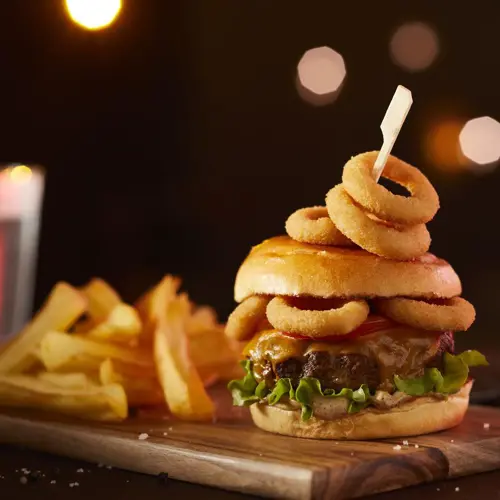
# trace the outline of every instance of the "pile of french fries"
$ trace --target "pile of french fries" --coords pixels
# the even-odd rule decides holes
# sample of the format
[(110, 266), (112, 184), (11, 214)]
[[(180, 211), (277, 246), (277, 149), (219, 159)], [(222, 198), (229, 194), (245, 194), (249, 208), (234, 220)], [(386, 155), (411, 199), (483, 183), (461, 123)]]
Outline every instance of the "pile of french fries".
[(179, 293), (180, 279), (167, 275), (133, 305), (124, 303), (116, 291), (103, 280), (95, 278), (79, 290), (62, 281), (54, 287), (42, 308), (21, 332), (4, 345), (0, 345), (0, 405), (49, 410), (92, 420), (119, 421), (126, 419), (132, 407), (147, 407), (167, 404), (172, 414), (182, 419), (203, 421), (214, 419), (215, 406), (205, 388), (217, 381), (240, 377), (238, 346), (231, 344), (211, 307), (195, 307), (185, 293)]

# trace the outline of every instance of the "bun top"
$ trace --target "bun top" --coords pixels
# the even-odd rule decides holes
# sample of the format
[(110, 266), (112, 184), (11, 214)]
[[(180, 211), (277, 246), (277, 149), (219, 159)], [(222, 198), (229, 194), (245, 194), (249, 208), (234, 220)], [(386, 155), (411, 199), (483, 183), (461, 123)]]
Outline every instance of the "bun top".
[(235, 284), (235, 301), (240, 302), (252, 295), (272, 295), (309, 296), (321, 298), (376, 297), (392, 297), (401, 296), (426, 299), (454, 297), (461, 294), (461, 285), (459, 277), (447, 262), (428, 253), (409, 261), (390, 260), (373, 254), (357, 247), (339, 247), (301, 243), (294, 240), (287, 236), (280, 236), (269, 239), (254, 247), (239, 269)]

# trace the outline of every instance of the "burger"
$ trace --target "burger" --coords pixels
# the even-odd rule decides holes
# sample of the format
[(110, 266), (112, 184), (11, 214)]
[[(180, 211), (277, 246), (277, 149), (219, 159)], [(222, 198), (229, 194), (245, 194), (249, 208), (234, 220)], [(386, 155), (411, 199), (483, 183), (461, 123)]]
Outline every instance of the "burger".
[(328, 192), (325, 205), (297, 210), (286, 222), (287, 235), (270, 238), (252, 249), (237, 273), (234, 296), (238, 305), (227, 320), (226, 335), (242, 343), (244, 377), (228, 384), (235, 405), (249, 407), (254, 423), (264, 431), (305, 438), (330, 439), (369, 439), (426, 434), (459, 425), (465, 415), (473, 382), (468, 368), (487, 364), (485, 357), (477, 351), (455, 352), (454, 333), (469, 329), (475, 318), (474, 307), (463, 298), (460, 279), (449, 263), (429, 253), (430, 237), (426, 227), (439, 208), (439, 199), (428, 179), (416, 168), (391, 155), (382, 176), (403, 185), (409, 196), (397, 195), (372, 178), (370, 173), (378, 152), (369, 152), (353, 157), (344, 167), (341, 183)]

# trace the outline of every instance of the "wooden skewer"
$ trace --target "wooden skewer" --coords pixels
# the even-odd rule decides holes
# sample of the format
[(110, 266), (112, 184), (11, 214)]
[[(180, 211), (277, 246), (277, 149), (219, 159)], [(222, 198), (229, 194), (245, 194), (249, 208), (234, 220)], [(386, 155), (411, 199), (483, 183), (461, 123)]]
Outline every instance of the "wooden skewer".
[(373, 167), (372, 174), (376, 182), (378, 182), (390, 154), (404, 122), (413, 102), (411, 91), (403, 86), (399, 85), (395, 93), (383, 119), (380, 126), (383, 136), (383, 144)]

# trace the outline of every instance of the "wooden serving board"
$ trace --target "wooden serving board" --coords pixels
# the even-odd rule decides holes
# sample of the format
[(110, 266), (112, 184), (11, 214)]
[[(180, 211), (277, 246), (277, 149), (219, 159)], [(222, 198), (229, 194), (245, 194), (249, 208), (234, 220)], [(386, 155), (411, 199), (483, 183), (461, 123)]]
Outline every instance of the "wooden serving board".
[[(121, 424), (98, 424), (24, 411), (0, 410), (0, 442), (24, 445), (34, 449), (149, 474), (167, 473), (173, 478), (261, 496), (292, 499), (336, 499), (353, 498), (445, 478), (471, 474), (500, 468), (500, 409), (472, 406), (462, 425), (452, 430), (416, 438), (409, 438), (409, 445), (403, 444), (403, 439), (371, 442), (345, 442), (305, 440), (268, 434), (252, 426), (246, 410), (236, 409), (216, 424), (200, 424), (175, 421), (167, 415), (142, 415)], [(138, 440), (140, 433), (148, 433), (147, 440)], [(489, 429), (484, 429), (484, 423), (490, 423)], [(393, 449), (398, 443), (402, 449)]]

